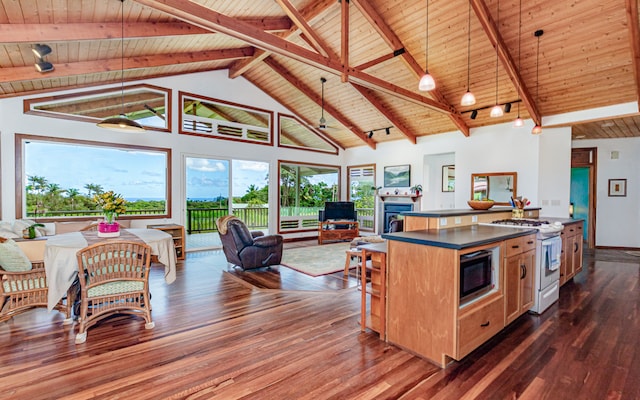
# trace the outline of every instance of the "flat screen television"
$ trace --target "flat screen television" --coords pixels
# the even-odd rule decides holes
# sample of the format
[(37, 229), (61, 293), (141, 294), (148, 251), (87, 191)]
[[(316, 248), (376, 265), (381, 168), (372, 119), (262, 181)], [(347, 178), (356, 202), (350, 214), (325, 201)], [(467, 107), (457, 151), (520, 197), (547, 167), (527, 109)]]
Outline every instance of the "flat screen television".
[(355, 206), (353, 202), (325, 202), (324, 216), (324, 220), (356, 220), (355, 210)]

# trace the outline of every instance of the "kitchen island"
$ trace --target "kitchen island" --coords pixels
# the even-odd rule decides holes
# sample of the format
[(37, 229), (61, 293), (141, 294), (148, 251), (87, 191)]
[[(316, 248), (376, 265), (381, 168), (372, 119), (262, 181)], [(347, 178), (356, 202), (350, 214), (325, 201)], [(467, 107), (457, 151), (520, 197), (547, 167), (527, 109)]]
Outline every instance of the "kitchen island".
[[(509, 321), (526, 312), (532, 298), (532, 272), (521, 282), (518, 268), (515, 281), (507, 281), (506, 265), (525, 265), (531, 272), (535, 255), (535, 229), (526, 229), (473, 224), (449, 229), (423, 229), (382, 235), (387, 241), (387, 341), (428, 359), (444, 368), (452, 359), (459, 360), (504, 328), (507, 323), (507, 308)], [(490, 291), (470, 300), (461, 300), (460, 275), (461, 257), (483, 251), (491, 252), (492, 284)], [(433, 217), (420, 215), (424, 219)], [(444, 218), (440, 215), (434, 218)]]

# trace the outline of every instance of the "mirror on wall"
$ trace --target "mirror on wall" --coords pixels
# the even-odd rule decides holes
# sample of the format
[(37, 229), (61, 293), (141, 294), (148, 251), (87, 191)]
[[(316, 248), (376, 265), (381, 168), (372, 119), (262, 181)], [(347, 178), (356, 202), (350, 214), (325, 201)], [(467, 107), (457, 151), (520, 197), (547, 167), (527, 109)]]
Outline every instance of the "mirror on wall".
[(498, 172), (496, 173), (484, 173), (472, 174), (471, 179), (471, 200), (478, 200), (489, 199), (494, 200), (494, 205), (510, 205), (510, 199), (517, 197), (517, 172)]
[(442, 165), (442, 192), (455, 192), (455, 165)]

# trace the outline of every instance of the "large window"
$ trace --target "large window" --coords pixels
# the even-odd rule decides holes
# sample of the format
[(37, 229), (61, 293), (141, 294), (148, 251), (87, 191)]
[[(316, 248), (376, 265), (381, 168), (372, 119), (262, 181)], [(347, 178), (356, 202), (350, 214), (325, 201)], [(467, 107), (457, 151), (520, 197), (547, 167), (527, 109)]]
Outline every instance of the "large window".
[(16, 172), (17, 176), (16, 199), (16, 218), (36, 218), (40, 221), (66, 219), (94, 219), (102, 215), (101, 210), (97, 208), (92, 198), (95, 194), (111, 190), (121, 195), (127, 200), (126, 213), (118, 218), (126, 219), (134, 217), (151, 218), (170, 218), (170, 173), (171, 149), (121, 145), (96, 142), (56, 139), (25, 135), (16, 135)]
[(358, 217), (359, 225), (361, 230), (370, 231), (374, 231), (375, 209), (375, 191), (376, 187), (375, 180), (375, 164), (370, 165), (350, 166), (347, 168), (348, 174), (349, 195), (348, 199), (354, 202), (358, 213)]
[(216, 99), (180, 92), (179, 99), (181, 106), (181, 120), (180, 133), (199, 136), (212, 137), (222, 139), (233, 140), (272, 145), (273, 141), (272, 129), (273, 125), (273, 112), (245, 105), (238, 104)]
[(301, 120), (294, 116), (278, 114), (279, 128), (279, 146), (283, 147), (323, 152), (334, 154), (338, 154), (338, 147), (322, 135), (302, 122)]
[(286, 161), (279, 161), (279, 231), (284, 232), (317, 229), (318, 211), (323, 209), (326, 201), (339, 201), (339, 189), (340, 167), (326, 165), (297, 163)]

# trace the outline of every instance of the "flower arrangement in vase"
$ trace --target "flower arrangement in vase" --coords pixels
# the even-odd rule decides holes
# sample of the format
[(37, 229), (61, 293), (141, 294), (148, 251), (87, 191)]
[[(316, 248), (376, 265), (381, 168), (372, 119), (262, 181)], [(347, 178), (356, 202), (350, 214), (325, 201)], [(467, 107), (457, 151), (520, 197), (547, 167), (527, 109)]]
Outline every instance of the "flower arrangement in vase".
[(101, 208), (104, 214), (104, 221), (101, 221), (98, 226), (98, 236), (103, 237), (116, 237), (120, 235), (119, 229), (119, 225), (116, 221), (117, 216), (126, 212), (126, 200), (116, 193), (111, 191), (100, 193), (95, 195), (93, 199), (97, 206)]

